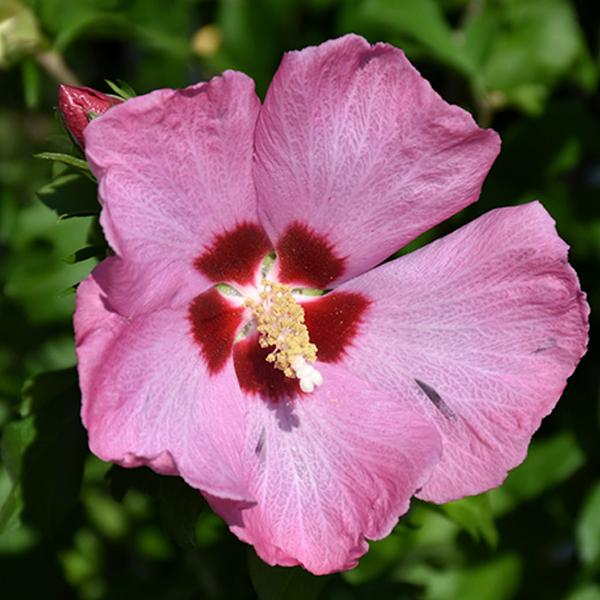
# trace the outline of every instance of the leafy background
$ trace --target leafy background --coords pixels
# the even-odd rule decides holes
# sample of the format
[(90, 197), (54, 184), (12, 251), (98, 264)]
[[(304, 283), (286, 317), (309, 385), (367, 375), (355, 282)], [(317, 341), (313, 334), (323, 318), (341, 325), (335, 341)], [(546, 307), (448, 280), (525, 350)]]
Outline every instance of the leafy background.
[(350, 600), (364, 598), (498, 600), (525, 598), (600, 600), (599, 348), (593, 343), (557, 408), (536, 435), (528, 457), (499, 490), (439, 507), (417, 502), (388, 539), (375, 543), (355, 571), (318, 579), (298, 569), (270, 569), (231, 535), (191, 489), (175, 478), (158, 477), (146, 469), (126, 470), (105, 464), (90, 455), (78, 416), (79, 402), (70, 319), (74, 303), (73, 285), (88, 273), (105, 250), (94, 216), (98, 210), (93, 182), (76, 169), (32, 157), (45, 150), (74, 152), (55, 114), (57, 81), (77, 81), (109, 92), (105, 79), (128, 81), (140, 94), (157, 87), (186, 85), (233, 67), (253, 76), (262, 95), (283, 52), (351, 31), (401, 46), (443, 96), (470, 109), (482, 125), (495, 127), (503, 136), (503, 152), (489, 176), (480, 202), (413, 243), (411, 249), (498, 206), (540, 198), (557, 220), (560, 233), (572, 246), (571, 257), (597, 315), (600, 307), (600, 100), (598, 93), (600, 18), (596, 0), (170, 0), (0, 0), (0, 429), (0, 595), (4, 598), (158, 598), (162, 599), (285, 598)]

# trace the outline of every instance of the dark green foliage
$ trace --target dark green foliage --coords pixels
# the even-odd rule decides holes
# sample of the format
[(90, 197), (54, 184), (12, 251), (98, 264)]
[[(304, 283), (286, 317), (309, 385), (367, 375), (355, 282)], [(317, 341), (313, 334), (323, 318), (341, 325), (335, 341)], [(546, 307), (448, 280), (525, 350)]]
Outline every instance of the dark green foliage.
[(98, 215), (100, 211), (100, 206), (97, 201), (95, 195), (96, 186), (94, 182), (78, 173), (71, 172), (67, 173), (62, 172), (49, 183), (38, 190), (37, 195), (44, 204), (56, 212), (59, 218), (65, 218)]
[[(197, 492), (178, 479), (159, 476), (146, 469), (129, 470), (104, 464), (89, 454), (79, 415), (79, 397), (71, 323), (75, 286), (108, 251), (99, 223), (95, 182), (82, 155), (72, 145), (55, 115), (58, 79), (80, 78), (81, 84), (126, 97), (161, 87), (188, 85), (228, 68), (242, 69), (254, 78), (262, 96), (284, 52), (352, 31), (399, 45), (445, 98), (468, 108), (482, 125), (495, 127), (503, 138), (503, 150), (486, 183), (481, 201), (401, 250), (409, 251), (498, 206), (540, 199), (555, 218), (592, 305), (592, 336), (600, 307), (600, 102), (597, 95), (600, 15), (593, 0), (213, 0), (0, 0), (0, 571), (0, 598), (162, 599), (296, 598), (330, 600), (380, 599), (473, 600), (547, 599), (600, 600), (600, 430), (599, 379), (600, 350), (594, 340), (556, 409), (535, 436), (526, 460), (498, 490), (438, 507), (416, 501), (389, 538), (374, 543), (356, 570), (318, 579), (299, 569), (270, 568), (234, 537)], [(21, 30), (3, 28), (4, 19), (17, 15)]]
[(298, 567), (291, 568), (279, 567), (270, 567), (258, 558), (252, 549), (248, 549), (248, 568), (254, 589), (261, 600), (277, 600), (283, 598), (287, 600), (318, 600), (321, 591), (332, 577), (330, 576), (315, 577)]

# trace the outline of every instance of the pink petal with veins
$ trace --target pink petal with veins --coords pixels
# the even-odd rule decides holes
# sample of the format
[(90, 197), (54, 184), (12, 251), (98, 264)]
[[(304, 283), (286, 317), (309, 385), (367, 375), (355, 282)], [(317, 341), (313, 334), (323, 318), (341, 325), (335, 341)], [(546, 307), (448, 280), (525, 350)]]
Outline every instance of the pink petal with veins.
[(508, 471), (523, 461), (532, 435), (560, 397), (568, 379), (587, 347), (589, 309), (576, 275), (567, 261), (567, 246), (557, 235), (553, 220), (539, 203), (494, 210), (451, 234), (419, 250), (384, 265), (340, 287), (340, 292), (366, 294), (373, 301), (340, 364), (381, 390), (401, 394), (406, 409), (417, 411), (437, 426), (443, 438), (443, 458), (418, 496), (429, 501), (442, 502), (486, 491), (502, 483)]

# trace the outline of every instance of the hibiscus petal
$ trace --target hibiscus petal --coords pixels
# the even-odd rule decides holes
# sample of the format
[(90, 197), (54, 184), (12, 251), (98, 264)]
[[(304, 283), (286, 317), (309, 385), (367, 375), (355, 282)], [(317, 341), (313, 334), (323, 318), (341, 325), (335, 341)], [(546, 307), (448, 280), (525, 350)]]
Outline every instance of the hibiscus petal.
[(240, 539), (254, 545), (258, 554), (269, 564), (302, 565), (316, 575), (352, 568), (369, 547), (364, 538), (379, 539), (389, 534), (400, 516), (408, 510), (410, 497), (426, 482), (433, 467), (439, 459), (441, 448), (439, 434), (422, 417), (405, 409), (398, 397), (368, 389), (363, 382), (334, 366), (319, 364), (325, 382), (311, 394), (288, 401), (270, 402), (254, 397), (248, 399), (249, 404), (244, 461), (250, 486), (257, 503), (252, 505), (208, 498), (213, 508), (227, 520), (231, 529)]
[(94, 280), (101, 290), (106, 305), (109, 310), (128, 318), (151, 311), (185, 306), (206, 288), (206, 281), (194, 272), (190, 272), (187, 277), (182, 277), (182, 271), (160, 260), (151, 265), (136, 261), (124, 260), (116, 256), (111, 256), (100, 263), (94, 270)]
[(586, 348), (588, 307), (575, 273), (567, 261), (567, 245), (557, 236), (553, 221), (538, 202), (521, 206), (495, 210), (442, 239), (341, 286), (341, 290), (360, 293), (373, 300), (357, 334), (341, 359), (344, 366), (380, 389), (397, 391), (405, 397), (407, 408), (420, 411), (436, 424), (443, 437), (443, 458), (419, 496), (423, 499), (444, 502), (499, 486), (510, 469), (523, 462), (531, 436), (558, 401), (569, 377)]
[[(260, 104), (251, 79), (238, 72), (227, 72), (222, 76), (182, 90), (160, 90), (125, 102), (92, 121), (85, 131), (86, 155), (98, 180), (103, 209), (101, 222), (109, 243), (119, 256), (142, 265), (139, 270), (170, 272), (173, 281), (179, 280), (183, 286), (190, 277), (213, 282), (215, 277), (235, 280), (243, 272), (254, 269), (261, 258), (247, 251), (247, 245), (270, 248), (257, 221), (255, 196), (251, 173), (254, 127)], [(240, 268), (238, 256), (243, 256), (245, 269)]]
[(271, 84), (257, 124), (255, 178), (261, 219), (283, 262), (282, 280), (319, 287), (347, 279), (372, 267), (423, 232), (476, 200), (484, 178), (499, 151), (499, 139), (495, 131), (479, 129), (468, 112), (444, 102), (408, 61), (402, 51), (386, 44), (369, 45), (361, 36), (349, 35), (317, 46), (286, 54)]
[(231, 360), (217, 374), (210, 375), (198, 344), (194, 341), (192, 324), (184, 311), (164, 310), (127, 319), (112, 311), (93, 274), (79, 285), (75, 318), (75, 327), (82, 402), (82, 419), (88, 430), (90, 449), (100, 458), (129, 467), (147, 465), (160, 473), (179, 474), (192, 486), (234, 499), (249, 499), (240, 464), (244, 426), (244, 405)]

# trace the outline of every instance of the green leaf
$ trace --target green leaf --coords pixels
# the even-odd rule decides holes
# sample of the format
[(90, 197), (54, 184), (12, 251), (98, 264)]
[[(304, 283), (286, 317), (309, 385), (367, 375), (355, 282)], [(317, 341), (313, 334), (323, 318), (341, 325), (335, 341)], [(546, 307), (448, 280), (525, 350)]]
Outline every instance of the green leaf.
[(67, 47), (87, 32), (93, 31), (98, 32), (102, 31), (114, 33), (126, 29), (128, 25), (125, 21), (123, 16), (118, 10), (119, 0), (79, 0), (75, 2), (67, 0), (45, 0), (41, 2), (36, 2), (36, 13), (45, 30), (52, 35), (54, 48), (61, 52), (65, 51)]
[(574, 436), (569, 432), (562, 432), (548, 439), (534, 442), (529, 449), (528, 455), (524, 463), (510, 473), (504, 484), (499, 488), (489, 493), (494, 514), (498, 516), (508, 512), (521, 502), (532, 500), (547, 490), (571, 477), (585, 462), (585, 456)]
[(200, 515), (196, 523), (195, 532), (195, 541), (198, 546), (205, 547), (214, 546), (221, 538), (226, 528), (224, 521), (215, 514), (210, 511), (204, 510)]
[(414, 40), (431, 55), (468, 76), (473, 76), (475, 69), (464, 48), (464, 44), (454, 33), (447, 22), (438, 2), (430, 0), (365, 0), (357, 7), (349, 7), (345, 28), (358, 31), (374, 27), (380, 30)]
[[(4, 297), (19, 305), (21, 311), (27, 311), (28, 326), (23, 331), (24, 322), (13, 324), (10, 320), (5, 322), (8, 341), (13, 336), (13, 344), (28, 339), (40, 349), (45, 338), (34, 340), (36, 333), (28, 327), (33, 323), (64, 322), (72, 317), (74, 299), (61, 297), (61, 292), (87, 276), (92, 266), (89, 262), (67, 265), (61, 259), (85, 244), (89, 221), (81, 219), (64, 219), (57, 222), (56, 215), (40, 202), (31, 202), (20, 210), (18, 219), (12, 228), (10, 235), (11, 249), (3, 264), (6, 283), (3, 287)], [(29, 368), (34, 367), (36, 372), (63, 367), (73, 364), (72, 341), (70, 341), (68, 361), (63, 359), (30, 363)], [(85, 198), (86, 190), (76, 186), (72, 200), (76, 204), (81, 204)], [(75, 178), (87, 184), (95, 198), (95, 184), (76, 174)], [(69, 199), (62, 191), (51, 199), (62, 203)], [(63, 335), (73, 338), (62, 328)]]
[(86, 437), (79, 417), (80, 401), (76, 373), (73, 368), (41, 375), (28, 382), (24, 390), (24, 400), (29, 416), (8, 425), (3, 436), (2, 453), (14, 479), (14, 487), (2, 508), (0, 522), (5, 529), (16, 529), (23, 523), (31, 525), (45, 535), (51, 535), (56, 532), (77, 501), (86, 453)]
[(82, 493), (82, 499), (85, 506), (88, 517), (94, 525), (96, 529), (109, 539), (116, 541), (121, 540), (129, 533), (129, 525), (123, 504), (116, 501), (103, 491), (89, 487)]
[(127, 83), (121, 80), (117, 80), (118, 83), (115, 83), (110, 80), (104, 79), (107, 84), (116, 95), (125, 100), (135, 97), (137, 95), (133, 88)]
[(87, 260), (91, 258), (95, 258), (99, 259), (103, 258), (106, 253), (106, 248), (98, 246), (87, 246), (78, 250), (74, 253), (62, 259), (69, 264), (73, 264)]
[(71, 167), (95, 181), (94, 177), (91, 173), (88, 163), (84, 160), (64, 153), (48, 152), (44, 152), (33, 155), (36, 158), (58, 162)]
[[(416, 528), (412, 530), (407, 528), (408, 520), (412, 517), (404, 516), (395, 531), (384, 539), (375, 541), (369, 542), (369, 551), (361, 558), (357, 567), (343, 573), (343, 578), (353, 585), (361, 585), (377, 579), (383, 577), (385, 573), (396, 566), (402, 557), (411, 553), (415, 537), (414, 532), (422, 526), (422, 520), (417, 518), (418, 524), (409, 526)], [(437, 513), (434, 516), (443, 521), (445, 525), (449, 524), (454, 531), (455, 527)], [(412, 506), (411, 513), (415, 513)]]
[(595, 570), (600, 569), (600, 483), (599, 481), (585, 499), (582, 510), (577, 521), (576, 533), (577, 545), (582, 562)]
[(22, 68), (24, 95), (26, 107), (30, 109), (37, 108), (40, 100), (40, 71), (36, 62), (33, 58), (29, 57), (22, 61)]
[(25, 452), (21, 480), (24, 502), (24, 518), (42, 532), (50, 534), (56, 531), (77, 502), (87, 450), (86, 436), (81, 423), (79, 387), (75, 368), (42, 374), (33, 379), (25, 389), (25, 399), (31, 407), (36, 430), (36, 437)]
[(491, 2), (481, 3), (481, 10), (475, 12), (467, 22), (464, 31), (467, 47), (478, 67), (477, 81), (480, 93), (486, 91), (502, 96), (502, 104), (516, 106), (530, 113), (537, 114), (541, 112), (551, 89), (562, 79), (576, 75), (581, 83), (587, 87), (593, 86), (597, 80), (588, 50), (572, 4), (566, 0), (506, 0), (502, 2)]
[(37, 195), (44, 204), (56, 212), (60, 218), (65, 218), (98, 215), (100, 211), (100, 206), (97, 200), (97, 188), (93, 182), (75, 173), (61, 173), (50, 183), (38, 190)]
[(417, 561), (409, 562), (408, 567), (401, 571), (401, 576), (403, 580), (423, 586), (427, 592), (420, 597), (435, 600), (512, 600), (518, 588), (521, 570), (521, 561), (518, 555), (504, 554), (485, 562), (471, 562), (466, 568), (458, 568), (448, 567), (439, 569), (422, 562)]
[(322, 589), (329, 580), (328, 576), (317, 577), (298, 567), (271, 567), (258, 558), (253, 550), (248, 550), (248, 569), (255, 590), (259, 600), (279, 600), (283, 598), (287, 600), (317, 600)]
[(186, 484), (182, 479), (174, 477), (161, 477), (159, 487), (159, 507), (161, 520), (166, 531), (177, 544), (183, 547), (196, 546), (196, 524), (202, 510), (205, 505), (199, 492)]
[[(24, 505), (20, 478), (24, 453), (35, 437), (35, 430), (32, 418), (11, 422), (3, 430), (1, 449), (1, 460), (11, 481), (11, 489), (0, 506), (0, 551), (8, 551), (21, 552), (33, 543), (33, 536), (21, 519)], [(0, 476), (7, 476), (0, 471)]]
[(38, 413), (50, 403), (59, 397), (73, 392), (74, 388), (77, 384), (74, 369), (69, 368), (61, 370), (43, 373), (28, 380), (23, 386), (22, 395), (21, 415), (25, 417)]
[(19, 485), (15, 485), (0, 507), (0, 553), (21, 553), (32, 547), (37, 542), (37, 536), (32, 529), (22, 522), (21, 517), (23, 506), (23, 501), (21, 493), (21, 489)]
[(567, 596), (564, 600), (600, 600), (600, 586), (596, 584), (587, 584), (579, 587)]
[(483, 538), (490, 547), (495, 548), (498, 541), (498, 533), (494, 521), (488, 494), (482, 494), (482, 495), (464, 498), (460, 500), (448, 503), (440, 507), (441, 511), (457, 524), (464, 529), (476, 540)]
[(2, 462), (13, 482), (17, 482), (21, 476), (22, 462), (25, 451), (33, 441), (36, 433), (33, 418), (10, 422), (3, 430), (1, 452)]
[(0, 540), (5, 532), (17, 528), (21, 525), (20, 520), (20, 515), (22, 510), (23, 504), (19, 486), (14, 485), (6, 498), (0, 507)]
[[(293, 12), (290, 0), (281, 0), (274, 2), (267, 0), (231, 0), (219, 3), (217, 21), (223, 35), (223, 47), (212, 59), (213, 66), (218, 72), (227, 68), (236, 68), (249, 74), (255, 81), (259, 95), (263, 95), (267, 88), (282, 51), (287, 48), (288, 40), (286, 36), (292, 26)], [(262, 43), (255, 43), (260, 39)]]

